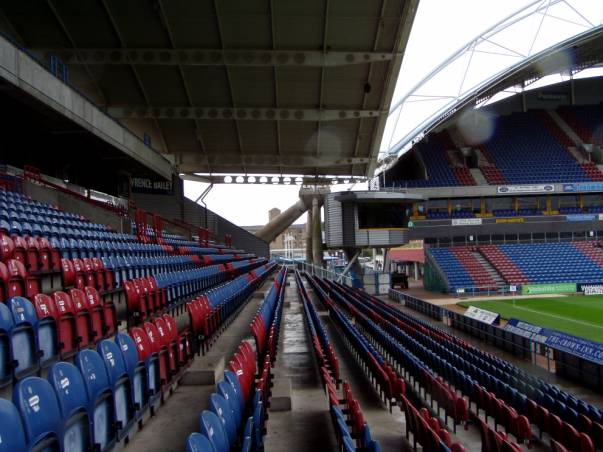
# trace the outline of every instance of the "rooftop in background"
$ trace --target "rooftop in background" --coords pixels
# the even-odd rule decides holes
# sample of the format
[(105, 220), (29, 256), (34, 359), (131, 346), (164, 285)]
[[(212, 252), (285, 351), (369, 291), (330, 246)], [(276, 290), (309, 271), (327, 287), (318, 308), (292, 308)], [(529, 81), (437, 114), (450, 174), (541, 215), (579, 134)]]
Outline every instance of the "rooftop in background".
[(381, 147), (381, 157), (401, 155), (426, 133), (464, 109), (475, 108), (521, 91), (536, 83), (542, 83), (546, 75), (557, 74), (580, 77), (582, 71), (600, 67), (602, 55), (603, 29), (603, 12), (597, 2), (573, 0), (540, 0), (533, 2), (495, 25), (469, 42), (437, 67), (411, 90), (400, 98), (394, 100), (389, 116)]
[(311, 0), (300, 2), (231, 1), (171, 2), (63, 2), (25, 0), (2, 4), (0, 26), (28, 50), (46, 60), (55, 55), (69, 68), (69, 81), (127, 127), (151, 138), (153, 147), (172, 157), (180, 173), (255, 173), (317, 175), (372, 175), (389, 106), (418, 1)]

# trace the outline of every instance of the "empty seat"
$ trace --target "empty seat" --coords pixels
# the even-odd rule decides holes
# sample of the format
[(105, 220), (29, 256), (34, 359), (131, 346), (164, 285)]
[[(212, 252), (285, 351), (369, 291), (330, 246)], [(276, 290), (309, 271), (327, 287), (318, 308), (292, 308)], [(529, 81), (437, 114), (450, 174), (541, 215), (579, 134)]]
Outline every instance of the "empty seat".
[(27, 377), (16, 384), (13, 393), (13, 402), (21, 415), (28, 447), (33, 450), (60, 451), (61, 416), (56, 395), (52, 387), (48, 381), (37, 377)]
[(128, 335), (124, 333), (118, 333), (115, 338), (116, 343), (120, 347), (131, 385), (131, 390), (136, 412), (146, 406), (148, 398), (148, 381), (146, 377), (146, 372), (144, 364), (140, 359), (133, 339)]
[(186, 452), (215, 452), (216, 450), (211, 442), (203, 435), (197, 432), (194, 432), (189, 435), (186, 442)]
[(209, 409), (220, 418), (222, 422), (229, 441), (230, 446), (235, 444), (237, 437), (237, 421), (234, 417), (235, 414), (229, 403), (225, 398), (218, 394), (213, 393), (209, 397)]
[(25, 435), (21, 418), (15, 405), (6, 399), (0, 398), (0, 452), (10, 452), (23, 451), (27, 450)]
[(110, 384), (106, 368), (101, 357), (96, 351), (90, 350), (82, 350), (76, 355), (75, 362), (83, 377), (88, 399), (88, 414), (92, 425), (91, 430), (93, 433), (93, 443), (98, 445), (102, 451), (114, 444), (117, 438), (115, 419), (115, 415), (113, 393)]
[(40, 353), (40, 363), (41, 367), (48, 367), (54, 362), (59, 359), (60, 350), (57, 323), (58, 316), (54, 302), (47, 294), (37, 294), (34, 298), (34, 305), (38, 321), (38, 338)]
[(125, 430), (129, 428), (134, 419), (135, 412), (132, 395), (132, 388), (129, 377), (121, 350), (117, 344), (111, 340), (105, 339), (98, 343), (97, 351), (103, 359), (113, 392), (117, 426), (121, 430)]
[(34, 308), (30, 301), (22, 297), (14, 297), (9, 299), (7, 305), (11, 312), (13, 319), (13, 325), (11, 333), (11, 345), (13, 361), (13, 370), (15, 379), (19, 379), (37, 372), (39, 368), (39, 360), (37, 330), (38, 323)]
[(90, 421), (88, 413), (88, 399), (82, 375), (78, 368), (68, 362), (57, 362), (49, 370), (48, 379), (55, 391), (59, 404), (63, 426), (61, 439), (63, 451), (84, 452), (90, 449), (92, 445), (92, 439)]
[(230, 452), (230, 447), (227, 435), (223, 427), (223, 424), (219, 417), (214, 413), (205, 409), (200, 416), (200, 432), (205, 435), (213, 446), (216, 452)]
[(59, 344), (62, 359), (68, 358), (77, 352), (78, 346), (81, 341), (78, 338), (78, 334), (74, 309), (72, 301), (68, 294), (64, 292), (58, 291), (53, 293), (53, 297), (55, 302), (59, 335)]

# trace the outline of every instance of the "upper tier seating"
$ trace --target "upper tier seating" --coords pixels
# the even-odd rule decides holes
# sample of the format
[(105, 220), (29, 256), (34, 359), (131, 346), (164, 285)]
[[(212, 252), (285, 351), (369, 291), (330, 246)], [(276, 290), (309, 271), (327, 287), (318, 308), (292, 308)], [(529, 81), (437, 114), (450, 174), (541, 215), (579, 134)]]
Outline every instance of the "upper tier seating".
[(487, 150), (492, 161), (503, 174), (507, 184), (543, 183), (586, 182), (591, 180), (570, 153), (551, 134), (544, 125), (539, 113), (534, 111), (522, 112), (496, 118), (496, 131), (489, 140), (483, 144)]
[(557, 111), (566, 122), (577, 134), (585, 144), (592, 144), (603, 145), (603, 105), (565, 106), (559, 107)]
[(445, 151), (450, 149), (454, 149), (454, 145), (450, 142), (447, 132), (443, 132), (440, 134), (433, 134), (429, 140), (423, 140), (416, 145), (416, 150), (425, 166), (427, 174), (427, 179), (419, 179), (395, 181), (393, 187), (438, 187), (466, 185), (476, 185), (475, 181), (471, 175), (467, 167), (462, 166), (458, 167), (453, 166), (450, 161), (448, 155)]

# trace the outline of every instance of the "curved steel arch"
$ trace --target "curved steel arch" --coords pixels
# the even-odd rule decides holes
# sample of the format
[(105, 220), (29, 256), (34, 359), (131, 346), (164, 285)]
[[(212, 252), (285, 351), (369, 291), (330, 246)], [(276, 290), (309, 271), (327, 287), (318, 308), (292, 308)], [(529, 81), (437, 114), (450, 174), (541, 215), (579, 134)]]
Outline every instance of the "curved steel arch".
[[(385, 147), (386, 133), (383, 138), (381, 153), (390, 158), (404, 150), (425, 131), (431, 129), (456, 111), (477, 99), (480, 94), (550, 53), (572, 44), (578, 39), (603, 31), (603, 8), (598, 8), (600, 16), (594, 19), (588, 17), (585, 4), (582, 9), (574, 0), (537, 0), (522, 8), (499, 22), (467, 43), (440, 64), (395, 103), (391, 107), (388, 116), (388, 121), (395, 121), (389, 128), (390, 139)], [(473, 57), (479, 51), (478, 47), (484, 43), (500, 50), (499, 56), (514, 57), (516, 61), (489, 75), (468, 87), (464, 86), (470, 71)], [(535, 22), (535, 30), (527, 53), (495, 41), (496, 36), (507, 31), (512, 27), (538, 15), (543, 16)], [(468, 60), (464, 68), (460, 83), (449, 93), (443, 94), (420, 93), (427, 85), (464, 57)], [(398, 138), (396, 134), (402, 112), (414, 102), (440, 102), (429, 115), (424, 115), (420, 122), (404, 133)], [(555, 41), (542, 48), (535, 47), (546, 19), (563, 22), (571, 26), (582, 28), (582, 32), (562, 35)], [(579, 21), (566, 17), (560, 17), (554, 13), (562, 6), (572, 13)], [(496, 55), (493, 51), (480, 50), (481, 52)]]

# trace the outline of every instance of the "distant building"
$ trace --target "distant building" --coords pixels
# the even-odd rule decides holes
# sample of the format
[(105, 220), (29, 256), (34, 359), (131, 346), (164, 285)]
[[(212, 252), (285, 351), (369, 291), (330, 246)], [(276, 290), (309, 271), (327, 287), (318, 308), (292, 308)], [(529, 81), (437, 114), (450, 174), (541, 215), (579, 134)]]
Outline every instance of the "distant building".
[[(270, 251), (283, 250), (283, 256), (285, 248), (295, 250), (294, 255), (299, 256), (304, 255), (306, 243), (305, 236), (306, 224), (293, 224), (288, 228), (273, 241), (270, 244)], [(271, 221), (282, 212), (279, 208), (274, 208), (268, 211), (268, 221)], [(246, 230), (252, 233), (256, 232), (264, 225), (255, 225), (251, 226), (241, 226)], [(287, 247), (285, 244), (286, 238), (289, 242)]]

